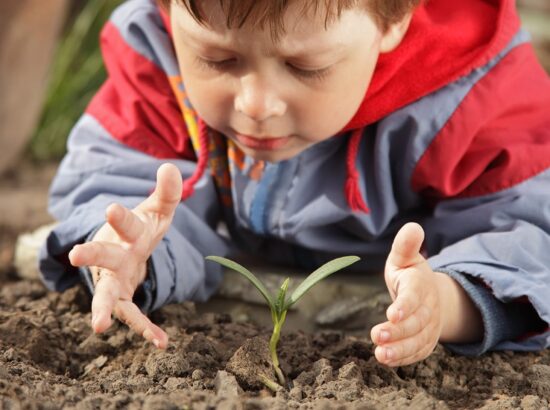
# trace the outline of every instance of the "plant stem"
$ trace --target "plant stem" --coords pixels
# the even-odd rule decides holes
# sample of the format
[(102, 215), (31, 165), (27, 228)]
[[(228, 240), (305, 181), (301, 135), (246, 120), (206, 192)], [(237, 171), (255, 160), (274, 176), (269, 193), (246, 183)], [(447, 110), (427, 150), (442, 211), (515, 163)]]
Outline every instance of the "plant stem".
[(283, 324), (286, 318), (286, 310), (278, 320), (274, 320), (274, 327), (272, 335), (270, 340), (269, 347), (271, 354), (272, 363), (274, 368), (275, 373), (279, 382), (281, 386), (285, 386), (285, 379), (283, 374), (279, 366), (279, 360), (277, 354), (277, 346), (280, 336), (280, 332)]
[(263, 375), (259, 377), (260, 378), (263, 384), (268, 388), (274, 393), (275, 393), (282, 387), (275, 382), (267, 377)]

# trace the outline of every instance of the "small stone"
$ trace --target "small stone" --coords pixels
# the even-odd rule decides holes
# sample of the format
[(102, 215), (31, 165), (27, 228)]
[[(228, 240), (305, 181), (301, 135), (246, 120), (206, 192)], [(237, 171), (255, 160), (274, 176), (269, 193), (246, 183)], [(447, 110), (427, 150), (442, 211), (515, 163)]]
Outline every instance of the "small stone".
[(214, 381), (215, 389), (217, 396), (230, 397), (228, 398), (238, 397), (242, 391), (234, 375), (222, 370), (217, 372), (216, 377)]
[(350, 362), (339, 369), (338, 379), (343, 380), (355, 380), (363, 382), (363, 378), (361, 370), (358, 365), (354, 362)]
[(104, 366), (108, 359), (107, 357), (102, 355), (103, 356), (100, 356), (95, 359), (85, 367), (84, 375), (86, 375), (93, 371), (100, 369)]
[(353, 297), (337, 301), (324, 308), (318, 313), (315, 319), (317, 324), (323, 326), (339, 324), (343, 322), (350, 321), (359, 313), (367, 309), (371, 308), (369, 301), (354, 295)]
[(316, 374), (316, 378), (315, 380), (318, 385), (322, 385), (329, 382), (333, 380), (333, 369), (328, 360), (323, 358), (319, 360), (313, 364), (313, 370)]
[(300, 373), (294, 381), (295, 386), (296, 385), (303, 386), (311, 386), (315, 381), (315, 376), (313, 372), (309, 371), (302, 371), (304, 372)]
[(456, 385), (457, 384), (455, 379), (454, 376), (453, 376), (449, 374), (444, 374), (443, 377), (442, 384), (442, 388), (449, 389), (454, 389)]
[(204, 377), (204, 372), (200, 369), (196, 369), (192, 372), (191, 378), (195, 381), (202, 380)]
[(361, 397), (361, 393), (362, 385), (358, 380), (354, 380), (350, 382), (341, 382), (345, 385), (339, 387), (336, 391), (336, 396), (338, 400), (349, 401), (354, 401)]
[(4, 353), (4, 359), (7, 361), (12, 361), (16, 358), (16, 354), (14, 349), (12, 348), (8, 348)]
[(181, 389), (184, 389), (188, 387), (188, 384), (185, 378), (171, 377), (169, 377), (164, 384), (164, 388), (168, 391), (173, 391)]
[(296, 386), (292, 388), (289, 393), (289, 398), (296, 401), (301, 401), (303, 398), (303, 392), (302, 388)]

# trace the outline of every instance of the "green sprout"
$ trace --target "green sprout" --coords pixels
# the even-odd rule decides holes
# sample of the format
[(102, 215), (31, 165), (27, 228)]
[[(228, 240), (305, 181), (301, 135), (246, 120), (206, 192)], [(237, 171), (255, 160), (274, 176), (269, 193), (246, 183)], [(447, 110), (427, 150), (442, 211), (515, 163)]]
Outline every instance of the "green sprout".
[[(208, 256), (207, 259), (218, 263), (241, 274), (253, 284), (258, 290), (266, 301), (271, 311), (271, 315), (274, 327), (273, 331), (269, 344), (269, 348), (274, 372), (281, 386), (285, 386), (285, 378), (279, 366), (279, 361), (276, 348), (280, 337), (281, 329), (285, 321), (288, 309), (292, 306), (311, 288), (320, 281), (333, 273), (342, 269), (358, 261), (360, 258), (356, 256), (347, 256), (331, 260), (320, 267), (312, 273), (293, 291), (291, 295), (287, 299), (287, 292), (291, 278), (286, 278), (280, 287), (277, 295), (271, 295), (266, 286), (253, 274), (248, 270), (239, 264), (231, 260), (217, 256)], [(263, 380), (266, 385), (272, 381), (268, 380)]]

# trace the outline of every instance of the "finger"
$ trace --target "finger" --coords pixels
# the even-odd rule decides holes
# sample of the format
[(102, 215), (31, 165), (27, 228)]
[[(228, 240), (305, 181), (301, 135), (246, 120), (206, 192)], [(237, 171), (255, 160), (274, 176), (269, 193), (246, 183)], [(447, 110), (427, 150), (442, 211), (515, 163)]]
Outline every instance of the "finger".
[(400, 282), (394, 286), (397, 294), (393, 303), (387, 308), (386, 315), (391, 322), (396, 323), (406, 319), (416, 311), (426, 297), (426, 283), (422, 282), (421, 277), (416, 269), (406, 269), (408, 270), (401, 271), (397, 279)]
[(371, 337), (374, 343), (378, 345), (388, 344), (412, 337), (418, 334), (429, 324), (432, 317), (432, 312), (428, 306), (422, 305), (408, 318), (397, 324), (390, 322), (385, 322), (374, 327), (371, 331)]
[(111, 272), (103, 269), (99, 278), (96, 284), (91, 308), (92, 312), (92, 328), (95, 333), (102, 333), (110, 327), (112, 323), (111, 316), (116, 303), (120, 296), (120, 284), (115, 275)]
[(77, 267), (86, 266), (97, 266), (112, 271), (120, 273), (127, 270), (128, 262), (130, 259), (128, 251), (121, 246), (110, 242), (93, 241), (73, 247), (69, 254), (69, 259), (72, 265)]
[[(377, 346), (375, 350), (375, 358), (381, 363), (388, 365), (401, 365), (407, 359), (417, 357), (420, 352), (432, 351), (435, 347), (438, 341), (436, 326), (428, 326), (423, 328), (421, 332), (412, 337), (395, 342)], [(427, 346), (429, 349), (425, 350)]]
[(144, 224), (132, 211), (118, 204), (111, 204), (106, 211), (106, 217), (107, 221), (124, 242), (135, 243), (142, 235), (144, 231)]
[(405, 366), (411, 364), (412, 364), (425, 359), (436, 349), (437, 343), (432, 344), (423, 346), (419, 351), (410, 356), (402, 358), (396, 361), (390, 362), (387, 365), (391, 367)]
[(424, 239), (424, 232), (420, 225), (416, 223), (407, 223), (400, 229), (395, 238), (389, 255), (387, 261), (387, 263), (390, 267), (395, 269), (404, 268), (423, 262), (424, 260), (420, 253), (421, 246)]
[(411, 355), (402, 355), (396, 347), (378, 346), (374, 351), (374, 355), (379, 362), (391, 367), (404, 366), (417, 362), (426, 358), (432, 353), (437, 345), (437, 341), (420, 345), (416, 345), (417, 349), (413, 349)]
[(147, 340), (152, 343), (158, 348), (164, 349), (167, 347), (168, 339), (168, 335), (159, 327), (152, 323), (148, 317), (144, 315), (134, 303), (130, 301), (120, 300), (115, 308), (115, 314), (117, 318), (128, 326), (136, 333), (143, 336)]
[(146, 211), (151, 211), (167, 217), (171, 217), (181, 200), (182, 188), (182, 177), (178, 168), (174, 164), (165, 163), (158, 168), (157, 175), (157, 184), (154, 192), (143, 202), (137, 207), (140, 209)]

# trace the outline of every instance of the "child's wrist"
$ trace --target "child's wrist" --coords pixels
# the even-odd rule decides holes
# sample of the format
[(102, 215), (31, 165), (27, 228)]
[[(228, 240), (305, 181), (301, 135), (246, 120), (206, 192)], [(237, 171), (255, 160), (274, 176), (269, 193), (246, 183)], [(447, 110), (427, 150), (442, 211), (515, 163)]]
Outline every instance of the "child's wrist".
[(434, 272), (439, 293), (441, 322), (441, 330), (440, 341), (451, 343), (470, 343), (479, 342), (483, 337), (483, 324), (481, 314), (472, 300), (459, 283), (447, 274), (439, 272)]

